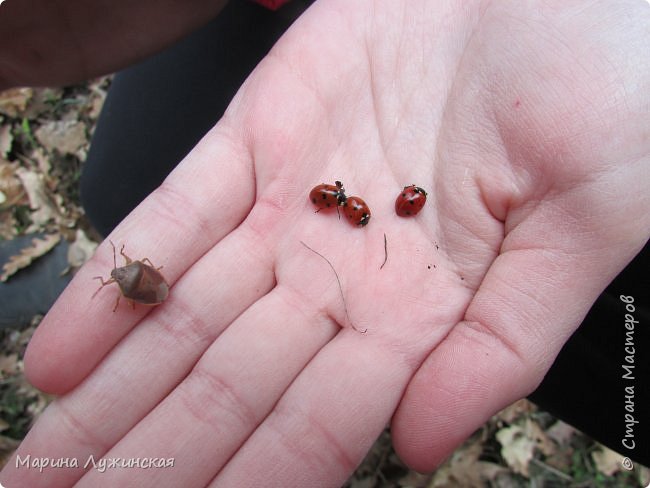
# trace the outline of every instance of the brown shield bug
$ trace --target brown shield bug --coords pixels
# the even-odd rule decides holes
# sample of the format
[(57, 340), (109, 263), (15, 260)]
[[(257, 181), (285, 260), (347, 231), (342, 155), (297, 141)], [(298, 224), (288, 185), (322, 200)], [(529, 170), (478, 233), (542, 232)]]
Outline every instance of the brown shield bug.
[(124, 245), (120, 248), (120, 253), (125, 259), (125, 266), (118, 268), (116, 264), (116, 249), (113, 243), (109, 241), (113, 248), (114, 266), (111, 272), (111, 277), (105, 281), (100, 275), (93, 278), (101, 281), (101, 287), (93, 294), (93, 298), (105, 286), (114, 283), (119, 285), (120, 293), (117, 298), (113, 312), (117, 310), (121, 295), (128, 299), (135, 309), (135, 302), (146, 305), (156, 305), (161, 303), (168, 297), (169, 286), (160, 272), (161, 267), (156, 268), (147, 257), (140, 260), (133, 260), (124, 253)]

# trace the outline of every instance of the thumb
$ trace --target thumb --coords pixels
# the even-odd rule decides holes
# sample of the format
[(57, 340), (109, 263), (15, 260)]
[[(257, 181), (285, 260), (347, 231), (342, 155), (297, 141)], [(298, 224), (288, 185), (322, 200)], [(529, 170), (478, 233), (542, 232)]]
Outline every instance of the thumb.
[(647, 219), (630, 219), (623, 209), (602, 220), (621, 224), (600, 227), (600, 231), (590, 227), (595, 219), (565, 219), (558, 219), (558, 208), (585, 208), (571, 206), (580, 195), (565, 198), (565, 206), (554, 202), (540, 205), (506, 236), (500, 254), (491, 265), (464, 316), (445, 339), (425, 360), (411, 381), (394, 416), (392, 429), (395, 448), (405, 462), (417, 470), (428, 471), (433, 469), (493, 414), (514, 401), (532, 392), (541, 381), (565, 342), (578, 326), (601, 291), (642, 247), (647, 237)]

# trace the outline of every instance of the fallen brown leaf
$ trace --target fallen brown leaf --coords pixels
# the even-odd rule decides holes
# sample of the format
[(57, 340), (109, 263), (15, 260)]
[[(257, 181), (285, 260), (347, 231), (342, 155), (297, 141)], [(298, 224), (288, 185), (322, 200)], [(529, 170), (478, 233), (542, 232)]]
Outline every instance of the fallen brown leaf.
[(7, 124), (0, 125), (0, 157), (5, 158), (11, 150), (13, 139), (13, 135), (11, 131), (11, 125)]
[(496, 438), (502, 446), (501, 453), (506, 462), (514, 471), (527, 477), (529, 476), (529, 463), (533, 459), (536, 449), (547, 456), (554, 454), (556, 449), (554, 443), (546, 434), (537, 422), (529, 418), (525, 418), (522, 425), (516, 424), (500, 429), (496, 434)]
[(567, 445), (570, 443), (571, 439), (577, 432), (575, 428), (568, 424), (562, 421), (558, 420), (546, 431), (547, 436), (554, 440), (558, 445), (562, 447)]
[[(0, 375), (4, 377), (18, 373), (20, 369), (18, 361), (18, 355), (14, 353), (7, 355), (0, 355)], [(1, 427), (0, 431), (3, 430)]]
[(38, 168), (41, 173), (45, 175), (49, 175), (51, 170), (51, 162), (49, 157), (45, 151), (42, 147), (38, 146), (31, 151), (27, 157), (23, 159), (27, 163), (35, 162)]
[(496, 438), (502, 446), (501, 453), (508, 466), (515, 472), (523, 475), (529, 477), (529, 464), (533, 457), (536, 445), (535, 441), (527, 437), (524, 428), (518, 425), (513, 425), (500, 429), (496, 434)]
[(535, 420), (527, 418), (524, 424), (527, 437), (535, 442), (537, 450), (546, 456), (549, 456), (555, 453), (556, 449), (555, 443), (552, 440)]
[(57, 88), (43, 87), (41, 88), (33, 88), (32, 96), (26, 109), (24, 112), (23, 117), (33, 120), (52, 117), (53, 107), (63, 97), (63, 88)]
[(524, 398), (517, 401), (502, 410), (496, 414), (496, 417), (508, 424), (511, 424), (521, 417), (529, 414), (536, 409), (535, 405), (528, 400)]
[(19, 270), (27, 267), (37, 258), (45, 254), (55, 247), (61, 239), (60, 234), (47, 234), (42, 239), (36, 238), (32, 239), (32, 245), (22, 249), (20, 253), (10, 257), (8, 262), (3, 265), (2, 270), (2, 274), (0, 274), (0, 281), (6, 282), (8, 278), (14, 274)]
[(479, 460), (484, 448), (483, 444), (483, 440), (479, 438), (463, 446), (455, 451), (451, 458), (436, 471), (428, 487), (429, 488), (442, 488), (451, 486), (455, 486), (471, 488), (481, 488), (488, 486), (488, 482), (495, 479), (498, 475), (506, 471), (505, 468), (496, 464)]
[(58, 221), (60, 213), (54, 201), (48, 196), (43, 175), (37, 173), (21, 167), (17, 169), (15, 173), (21, 181), (22, 185), (28, 196), (30, 207), (33, 210), (30, 216), (32, 224), (27, 230), (28, 233), (38, 230), (51, 220)]
[(626, 457), (602, 445), (600, 445), (598, 449), (592, 452), (592, 458), (597, 469), (600, 472), (607, 476), (611, 476), (622, 469), (621, 461)]
[(432, 478), (432, 474), (427, 474), (419, 473), (415, 471), (409, 471), (406, 475), (399, 479), (398, 484), (399, 488), (417, 488), (426, 486)]
[(25, 88), (14, 88), (0, 92), (0, 112), (10, 117), (18, 117), (22, 115), (33, 95), (33, 88), (23, 87)]
[(89, 239), (83, 230), (77, 228), (75, 239), (68, 248), (67, 259), (68, 257), (69, 268), (79, 268), (93, 255), (98, 245), (97, 243)]
[(47, 122), (40, 126), (35, 132), (35, 137), (43, 146), (46, 150), (51, 151), (56, 150), (62, 154), (74, 154), (85, 145), (88, 143), (85, 125), (81, 122), (77, 120), (66, 120), (64, 121), (53, 121)]
[(0, 160), (0, 192), (4, 197), (3, 201), (0, 201), (0, 209), (9, 207), (18, 203), (25, 193), (21, 181), (16, 177), (17, 163), (10, 163), (1, 159)]
[(107, 93), (105, 87), (107, 83), (107, 77), (102, 77), (93, 81), (89, 86), (91, 93), (91, 104), (88, 110), (87, 114), (92, 120), (96, 120), (98, 118), (104, 103)]

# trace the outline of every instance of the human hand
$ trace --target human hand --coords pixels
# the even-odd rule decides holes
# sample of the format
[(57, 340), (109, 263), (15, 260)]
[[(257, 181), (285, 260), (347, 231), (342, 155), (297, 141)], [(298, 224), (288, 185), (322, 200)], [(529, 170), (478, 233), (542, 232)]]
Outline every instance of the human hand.
[[(112, 268), (111, 246), (103, 246), (80, 272), (40, 326), (26, 355), (26, 373), (37, 387), (64, 395), (48, 408), (17, 452), (23, 457), (98, 459), (174, 458), (174, 468), (89, 470), (16, 468), (12, 459), (0, 478), (6, 486), (127, 485), (140, 486), (333, 486), (343, 483), (391, 417), (393, 439), (402, 458), (416, 469), (431, 469), (492, 413), (533, 390), (599, 293), (643, 245), (649, 234), (647, 178), (648, 158), (648, 35), (641, 30), (649, 11), (642, 2), (563, 5), (519, 3), (349, 2), (320, 0), (290, 30), (247, 81), (222, 120), (159, 188), (109, 236), (134, 258), (149, 257), (173, 284), (167, 301), (153, 310), (123, 306), (111, 314), (116, 290), (104, 289), (93, 301), (94, 277)], [(306, 197), (312, 185), (342, 179), (349, 195), (362, 196), (374, 214), (366, 228), (354, 228), (327, 212), (316, 213)], [(412, 182), (430, 191), (427, 205), (415, 219), (396, 217), (393, 202), (401, 187)], [(332, 269), (300, 244), (301, 240), (328, 258), (340, 276), (348, 317)], [(386, 233), (389, 259), (381, 271)]]

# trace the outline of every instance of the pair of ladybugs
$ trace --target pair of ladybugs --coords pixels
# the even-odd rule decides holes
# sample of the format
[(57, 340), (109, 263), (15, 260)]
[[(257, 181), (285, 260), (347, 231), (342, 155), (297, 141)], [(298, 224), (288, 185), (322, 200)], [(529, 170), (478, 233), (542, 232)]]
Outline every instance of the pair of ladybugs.
[[(361, 198), (354, 196), (346, 197), (343, 185), (340, 181), (336, 181), (335, 185), (325, 184), (321, 184), (313, 188), (310, 193), (309, 197), (313, 204), (318, 208), (317, 212), (325, 208), (338, 207), (343, 207), (344, 214), (349, 221), (353, 224), (361, 226), (365, 226), (368, 222), (371, 214), (368, 206)], [(398, 196), (395, 203), (395, 210), (398, 216), (406, 217), (416, 215), (423, 207), (426, 201), (427, 195), (425, 190), (414, 185), (404, 187)]]
[(312, 189), (309, 197), (313, 204), (318, 208), (317, 212), (325, 208), (336, 207), (338, 212), (338, 207), (343, 207), (344, 216), (354, 225), (365, 226), (369, 221), (371, 214), (368, 206), (361, 197), (351, 196), (349, 197), (345, 195), (345, 190), (341, 181), (336, 181), (335, 185), (325, 184), (320, 184)]

